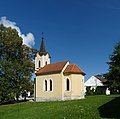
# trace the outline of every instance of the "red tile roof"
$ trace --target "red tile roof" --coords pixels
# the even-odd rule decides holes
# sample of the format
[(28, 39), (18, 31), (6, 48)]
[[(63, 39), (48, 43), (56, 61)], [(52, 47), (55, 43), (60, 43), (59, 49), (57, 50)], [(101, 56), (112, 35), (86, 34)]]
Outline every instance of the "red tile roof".
[(53, 64), (49, 64), (44, 67), (40, 69), (36, 72), (36, 75), (42, 75), (49, 74), (60, 73), (68, 61), (64, 61), (62, 62), (58, 62)]
[(68, 65), (64, 72), (64, 74), (81, 74), (85, 75), (85, 74), (78, 66), (74, 64), (69, 64), (71, 65)]
[[(52, 64), (45, 65), (43, 68), (39, 69), (36, 73), (36, 75), (40, 75), (51, 74), (60, 73), (68, 61), (62, 61), (64, 62), (59, 62)], [(80, 74), (85, 75), (85, 74), (77, 65), (73, 64), (69, 64), (66, 68), (63, 73), (66, 75), (73, 74)]]

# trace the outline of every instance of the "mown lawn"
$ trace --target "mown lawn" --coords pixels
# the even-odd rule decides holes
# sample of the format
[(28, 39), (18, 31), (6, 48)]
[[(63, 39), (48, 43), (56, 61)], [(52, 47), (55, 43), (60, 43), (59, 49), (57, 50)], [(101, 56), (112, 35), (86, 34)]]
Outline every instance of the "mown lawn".
[[(120, 107), (120, 101), (119, 103), (115, 103), (115, 101), (113, 101), (115, 104), (108, 103), (116, 99), (117, 96), (117, 99), (120, 95), (112, 95), (110, 96), (100, 95), (98, 96), (89, 96), (84, 99), (80, 100), (66, 101), (46, 102), (38, 102), (40, 103), (29, 102), (14, 104), (0, 106), (0, 119), (100, 119), (104, 117), (105, 119), (107, 116), (101, 112), (104, 111), (104, 107), (107, 103), (107, 107), (105, 107), (105, 110), (109, 110), (113, 104), (113, 108), (117, 108)], [(118, 111), (117, 114), (120, 112), (120, 108), (118, 109), (116, 109)], [(111, 109), (114, 110), (115, 110), (115, 109)], [(114, 114), (113, 117), (114, 119)], [(118, 114), (117, 116), (119, 116)]]

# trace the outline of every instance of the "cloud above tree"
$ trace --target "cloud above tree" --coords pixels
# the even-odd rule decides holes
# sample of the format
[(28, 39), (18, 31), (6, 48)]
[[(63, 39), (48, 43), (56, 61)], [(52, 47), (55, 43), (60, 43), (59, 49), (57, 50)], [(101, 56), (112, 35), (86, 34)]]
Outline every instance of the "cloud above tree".
[(10, 27), (17, 30), (18, 32), (18, 34), (21, 38), (22, 36), (23, 41), (23, 45), (24, 44), (30, 47), (33, 47), (35, 43), (35, 39), (33, 34), (31, 33), (23, 34), (20, 29), (16, 24), (16, 23), (9, 20), (5, 17), (1, 17), (0, 20), (0, 24), (2, 24), (6, 27)]

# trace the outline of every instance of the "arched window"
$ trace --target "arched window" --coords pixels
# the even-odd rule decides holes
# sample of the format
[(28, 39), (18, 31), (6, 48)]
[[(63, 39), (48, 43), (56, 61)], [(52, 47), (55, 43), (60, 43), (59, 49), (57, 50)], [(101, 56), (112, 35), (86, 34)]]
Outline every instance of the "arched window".
[(50, 91), (52, 91), (52, 80), (50, 78)]
[(68, 78), (66, 81), (66, 90), (69, 91), (70, 89), (70, 82)]
[(39, 60), (39, 67), (41, 67), (41, 62)]
[(47, 91), (47, 80), (45, 80), (45, 91)]

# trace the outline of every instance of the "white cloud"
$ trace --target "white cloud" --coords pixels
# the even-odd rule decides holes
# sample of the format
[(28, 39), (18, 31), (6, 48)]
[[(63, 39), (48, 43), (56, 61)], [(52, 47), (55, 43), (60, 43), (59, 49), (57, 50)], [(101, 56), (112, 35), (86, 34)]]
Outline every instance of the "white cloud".
[(0, 24), (2, 24), (6, 27), (10, 27), (16, 29), (18, 32), (19, 36), (23, 38), (23, 44), (24, 44), (30, 47), (33, 47), (35, 43), (34, 39), (34, 35), (32, 33), (22, 34), (19, 27), (15, 25), (17, 24), (16, 23), (9, 20), (5, 17), (1, 17), (0, 20)]

